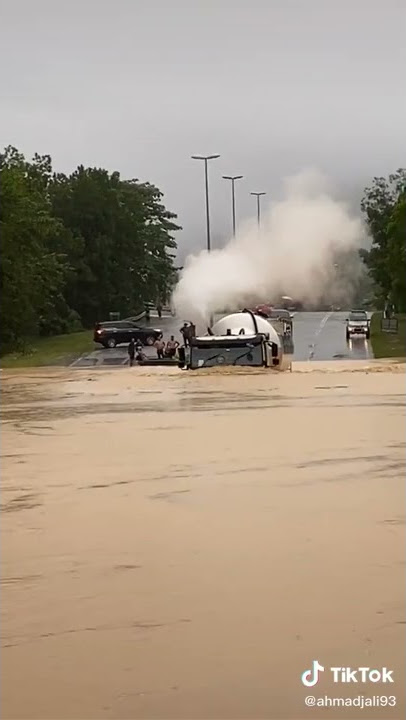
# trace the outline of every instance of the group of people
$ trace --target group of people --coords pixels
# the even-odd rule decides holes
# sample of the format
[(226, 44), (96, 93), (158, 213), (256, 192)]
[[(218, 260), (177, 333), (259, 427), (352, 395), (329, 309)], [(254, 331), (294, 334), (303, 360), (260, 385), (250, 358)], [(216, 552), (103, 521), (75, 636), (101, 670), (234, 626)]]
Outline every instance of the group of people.
[[(158, 359), (173, 359), (176, 357), (180, 343), (176, 340), (174, 335), (171, 335), (169, 340), (165, 342), (162, 332), (154, 343)], [(141, 341), (132, 338), (128, 347), (128, 353), (131, 367), (135, 362), (141, 362), (148, 358), (144, 351), (144, 347)], [(190, 322), (185, 322), (180, 330), (183, 340), (184, 347), (189, 347), (191, 339), (196, 336), (196, 328), (194, 324)]]
[(160, 359), (168, 358), (173, 359), (176, 355), (177, 349), (179, 346), (179, 342), (175, 340), (174, 335), (171, 335), (169, 340), (165, 343), (162, 333), (155, 342), (154, 344), (157, 354), (157, 358)]

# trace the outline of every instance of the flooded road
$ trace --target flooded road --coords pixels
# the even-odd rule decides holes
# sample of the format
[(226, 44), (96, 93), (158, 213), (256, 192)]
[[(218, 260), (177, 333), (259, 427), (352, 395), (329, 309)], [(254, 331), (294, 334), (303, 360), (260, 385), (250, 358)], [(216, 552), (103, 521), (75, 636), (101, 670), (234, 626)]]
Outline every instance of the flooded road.
[[(305, 312), (294, 314), (294, 341), (295, 347), (294, 360), (299, 361), (305, 360), (314, 361), (357, 359), (369, 359), (373, 357), (370, 343), (364, 338), (355, 338), (347, 343), (345, 320), (347, 316), (346, 312)], [(121, 346), (112, 350), (98, 349), (81, 360), (74, 363), (76, 367), (102, 364), (106, 366), (111, 365), (118, 367), (126, 365), (128, 360), (126, 346)], [(166, 340), (172, 333), (180, 340), (179, 330), (182, 324), (178, 319), (171, 316), (160, 318), (153, 316), (148, 325), (161, 328)], [(146, 353), (155, 357), (155, 349), (147, 349)]]
[[(294, 373), (203, 371), (197, 375), (174, 369), (123, 368), (122, 372), (58, 369), (3, 373), (2, 432), (2, 718), (23, 720), (154, 720), (301, 720), (310, 717), (303, 700), (309, 693), (300, 682), (301, 673), (317, 658), (324, 666), (385, 667), (393, 669), (396, 684), (377, 693), (398, 695), (397, 708), (374, 708), (374, 719), (404, 717), (405, 504), (404, 372), (394, 364), (298, 363)], [(326, 672), (315, 695), (360, 695), (357, 685), (339, 689)], [(351, 707), (318, 712), (318, 718), (355, 718)], [(361, 694), (377, 694), (376, 686), (367, 686)]]
[(308, 312), (304, 313), (297, 313), (294, 318), (294, 324), (295, 360), (306, 360), (323, 361), (341, 359), (360, 360), (369, 359), (373, 356), (370, 344), (364, 337), (356, 337), (347, 342), (346, 337), (346, 324), (347, 312), (341, 312), (313, 313)]

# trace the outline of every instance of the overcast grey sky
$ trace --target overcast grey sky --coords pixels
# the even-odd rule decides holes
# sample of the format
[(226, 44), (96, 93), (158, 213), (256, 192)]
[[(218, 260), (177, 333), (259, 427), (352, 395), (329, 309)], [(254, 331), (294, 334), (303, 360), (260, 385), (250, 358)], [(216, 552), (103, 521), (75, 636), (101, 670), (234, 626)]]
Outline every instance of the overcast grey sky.
[(230, 185), (220, 178), (222, 174), (244, 174), (238, 186), (237, 209), (240, 220), (256, 212), (250, 190), (266, 190), (269, 199), (279, 193), (283, 176), (313, 164), (331, 175), (349, 197), (356, 196), (373, 175), (386, 174), (406, 164), (406, 0), (85, 0), (0, 0), (1, 15), (0, 76), (0, 144), (13, 144), (27, 154), (51, 153), (55, 169), (68, 172), (81, 163), (121, 170), (122, 175), (156, 183), (165, 194), (166, 206), (177, 212), (184, 229), (178, 237), (181, 259), (188, 250), (205, 246), (203, 165), (190, 159), (191, 153), (222, 153), (210, 166), (213, 242), (222, 243), (231, 230)]

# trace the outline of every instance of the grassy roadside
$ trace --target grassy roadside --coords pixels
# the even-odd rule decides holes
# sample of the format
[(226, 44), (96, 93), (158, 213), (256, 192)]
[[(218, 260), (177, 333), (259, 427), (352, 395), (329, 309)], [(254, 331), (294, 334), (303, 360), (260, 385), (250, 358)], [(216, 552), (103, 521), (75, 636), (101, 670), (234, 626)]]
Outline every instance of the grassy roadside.
[(36, 367), (67, 364), (84, 353), (93, 351), (95, 348), (92, 337), (93, 331), (81, 331), (83, 332), (74, 333), (46, 338), (35, 338), (27, 343), (28, 348), (26, 353), (18, 353), (16, 352), (5, 355), (0, 359), (0, 367), (9, 369), (27, 367)]
[(399, 323), (397, 334), (386, 333), (381, 331), (381, 325), (382, 313), (377, 312), (372, 315), (371, 324), (371, 344), (375, 358), (388, 358), (392, 357), (399, 358), (405, 358), (406, 354), (406, 315), (397, 315)]

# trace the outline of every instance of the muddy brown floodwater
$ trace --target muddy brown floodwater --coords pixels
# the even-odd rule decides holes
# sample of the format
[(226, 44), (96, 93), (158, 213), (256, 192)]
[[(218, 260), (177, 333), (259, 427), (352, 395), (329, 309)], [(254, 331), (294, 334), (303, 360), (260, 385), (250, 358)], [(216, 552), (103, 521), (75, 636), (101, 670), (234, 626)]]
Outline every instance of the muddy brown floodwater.
[[(405, 542), (404, 366), (373, 362), (369, 364), (297, 364), (293, 373), (207, 371), (199, 373), (138, 368), (95, 372), (76, 370), (3, 372), (2, 487), (2, 718), (32, 720), (152, 720), (301, 720), (307, 718), (404, 718)], [(367, 709), (304, 707), (306, 697), (397, 696), (397, 707)], [(395, 684), (335, 684), (329, 667), (393, 669)], [(317, 687), (304, 688), (300, 675), (316, 659), (326, 668)]]

